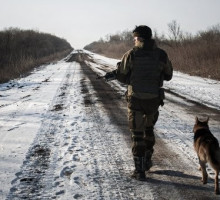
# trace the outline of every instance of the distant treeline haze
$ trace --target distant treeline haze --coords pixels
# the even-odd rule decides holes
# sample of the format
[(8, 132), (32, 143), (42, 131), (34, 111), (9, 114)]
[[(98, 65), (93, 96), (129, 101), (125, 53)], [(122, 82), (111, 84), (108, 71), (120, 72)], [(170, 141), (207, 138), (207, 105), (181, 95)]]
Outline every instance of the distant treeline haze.
[[(180, 27), (175, 20), (168, 24), (169, 38), (165, 37), (164, 35), (160, 36), (154, 31), (154, 38), (156, 41), (158, 46), (164, 49), (168, 54), (173, 64), (174, 70), (179, 71), (193, 75), (215, 79), (220, 81), (220, 25), (216, 25), (205, 31), (200, 31), (194, 36), (188, 33), (183, 33)], [(132, 36), (131, 31), (124, 31), (124, 32), (106, 36), (106, 39), (101, 39), (88, 45), (84, 47), (84, 49), (100, 54), (113, 58), (116, 58), (120, 59), (125, 52), (133, 47), (134, 44)]]
[(15, 28), (10, 28), (0, 32), (0, 83), (5, 82), (13, 78), (16, 78), (21, 76), (35, 67), (46, 63), (60, 59), (70, 53), (72, 49), (71, 45), (64, 39), (62, 39), (53, 35), (32, 30), (22, 30)]

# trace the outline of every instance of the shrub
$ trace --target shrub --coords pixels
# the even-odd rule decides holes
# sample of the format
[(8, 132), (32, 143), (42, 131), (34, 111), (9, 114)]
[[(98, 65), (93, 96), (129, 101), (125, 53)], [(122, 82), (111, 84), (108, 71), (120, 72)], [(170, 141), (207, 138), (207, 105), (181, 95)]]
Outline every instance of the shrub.
[(45, 33), (41, 33), (37, 31), (29, 30), (21, 30), (17, 28), (10, 28), (0, 32), (0, 82), (4, 82), (22, 75), (26, 72), (37, 66), (41, 64), (55, 59), (55, 56), (63, 56), (70, 52), (72, 48), (68, 42), (64, 39), (59, 38), (50, 34)]

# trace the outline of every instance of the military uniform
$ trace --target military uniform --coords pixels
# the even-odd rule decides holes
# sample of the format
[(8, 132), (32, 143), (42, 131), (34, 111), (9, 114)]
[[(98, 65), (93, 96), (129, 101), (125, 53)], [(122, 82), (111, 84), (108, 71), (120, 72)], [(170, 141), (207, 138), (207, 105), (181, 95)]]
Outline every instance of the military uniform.
[(132, 32), (140, 37), (146, 37), (141, 47), (137, 46), (125, 53), (117, 67), (116, 73), (116, 79), (128, 85), (127, 95), (128, 109), (128, 115), (129, 127), (131, 132), (132, 142), (132, 152), (134, 157), (135, 167), (135, 176), (138, 175), (145, 177), (144, 172), (148, 170), (151, 166), (151, 157), (153, 153), (153, 147), (155, 143), (155, 138), (153, 128), (158, 119), (159, 113), (158, 109), (160, 105), (163, 105), (164, 94), (163, 83), (164, 80), (168, 81), (171, 80), (173, 73), (172, 65), (165, 51), (157, 47), (154, 40), (151, 39), (151, 35), (146, 35), (146, 26), (138, 27), (143, 29), (143, 31)]

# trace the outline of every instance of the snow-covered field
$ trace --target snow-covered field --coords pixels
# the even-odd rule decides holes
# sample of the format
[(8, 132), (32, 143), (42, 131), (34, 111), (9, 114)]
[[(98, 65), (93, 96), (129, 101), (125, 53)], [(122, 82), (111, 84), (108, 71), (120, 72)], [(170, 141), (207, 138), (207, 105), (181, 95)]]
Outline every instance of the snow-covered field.
[[(90, 110), (91, 116), (85, 114), (86, 109), (84, 106), (81, 80), (86, 78), (82, 75), (79, 63), (73, 62), (69, 63), (64, 59), (56, 63), (41, 67), (33, 71), (29, 76), (11, 81), (0, 85), (0, 198), (5, 199), (9, 193), (19, 174), (15, 174), (20, 171), (29, 148), (35, 143), (41, 144), (45, 133), (54, 131), (59, 133), (50, 145), (57, 145), (57, 150), (56, 154), (58, 159), (63, 161), (57, 163), (56, 170), (57, 177), (55, 183), (57, 187), (48, 189), (56, 196), (63, 195), (62, 199), (86, 197), (83, 199), (97, 199), (102, 195), (108, 199), (112, 196), (118, 197), (121, 195), (108, 190), (108, 183), (116, 181), (122, 183), (122, 180), (116, 180), (104, 169), (108, 168), (108, 163), (113, 161), (104, 162), (105, 156), (101, 154), (104, 150), (111, 156), (110, 151), (106, 150), (101, 141), (101, 136), (96, 135), (97, 142), (93, 142), (89, 135), (84, 133), (94, 131), (99, 133), (99, 129), (103, 128), (111, 134), (111, 139), (120, 147), (119, 152), (122, 157), (127, 157), (131, 150), (123, 143), (123, 138), (118, 138), (114, 140), (114, 135), (117, 131), (115, 127), (111, 125), (107, 115), (100, 108), (100, 115), (105, 123), (104, 127), (100, 127), (91, 117), (101, 120)], [(193, 120), (185, 113), (180, 110), (177, 112), (175, 107), (169, 107), (169, 103), (161, 109), (160, 120), (156, 126), (156, 130), (159, 137), (163, 138), (171, 147), (174, 143), (178, 147), (179, 151), (187, 154), (192, 160), (196, 159), (192, 146), (192, 130)], [(213, 80), (190, 76), (179, 72), (175, 72), (172, 81), (165, 83), (165, 88), (185, 98), (205, 105), (220, 111), (220, 82)], [(114, 69), (118, 60), (108, 58), (85, 51), (90, 55), (96, 63), (89, 63), (92, 69), (99, 75), (104, 75), (106, 71), (110, 71)], [(108, 181), (103, 179), (103, 191), (96, 191), (96, 186), (101, 183), (97, 183), (92, 182), (88, 174), (95, 174), (95, 170), (97, 174), (109, 177)], [(113, 81), (108, 83), (119, 92), (123, 93), (127, 89), (116, 81)], [(132, 161), (129, 157), (126, 163), (123, 164), (123, 168), (127, 173), (132, 170)], [(220, 128), (220, 121), (218, 125), (215, 124), (214, 134), (217, 135)], [(57, 116), (53, 111), (60, 111), (62, 107), (62, 119)], [(180, 97), (175, 97), (177, 101), (186, 104)], [(91, 155), (98, 159), (90, 162)], [(149, 191), (148, 199), (154, 198)], [(175, 98), (170, 96), (172, 94), (167, 94), (167, 98)], [(184, 124), (179, 120), (184, 119)], [(82, 189), (86, 185), (87, 190)], [(128, 194), (132, 197), (132, 191)], [(60, 189), (57, 190), (58, 184)], [(81, 160), (79, 163), (79, 156)], [(41, 139), (38, 138), (42, 135)]]

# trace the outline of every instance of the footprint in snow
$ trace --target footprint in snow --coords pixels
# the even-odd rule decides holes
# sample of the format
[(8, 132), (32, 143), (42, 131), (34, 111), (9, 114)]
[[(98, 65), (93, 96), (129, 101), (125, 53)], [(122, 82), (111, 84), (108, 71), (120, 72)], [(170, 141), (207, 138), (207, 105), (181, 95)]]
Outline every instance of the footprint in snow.
[(65, 190), (63, 190), (56, 192), (57, 197), (59, 195), (61, 195), (65, 193)]
[(84, 196), (80, 194), (76, 194), (72, 197), (75, 199), (79, 199), (83, 197)]
[(70, 143), (66, 142), (64, 145), (63, 143), (63, 147), (68, 145)]
[(74, 182), (79, 185), (80, 183), (80, 178), (78, 177), (74, 177)]
[(73, 161), (80, 161), (79, 155), (78, 154), (74, 154), (76, 155), (73, 155)]
[(64, 165), (68, 165), (66, 164), (70, 163), (70, 161), (66, 161), (62, 164)]
[(66, 177), (70, 177), (73, 172), (73, 168), (72, 170), (70, 167), (67, 167), (63, 168), (63, 169), (60, 174), (61, 177), (68, 176)]

